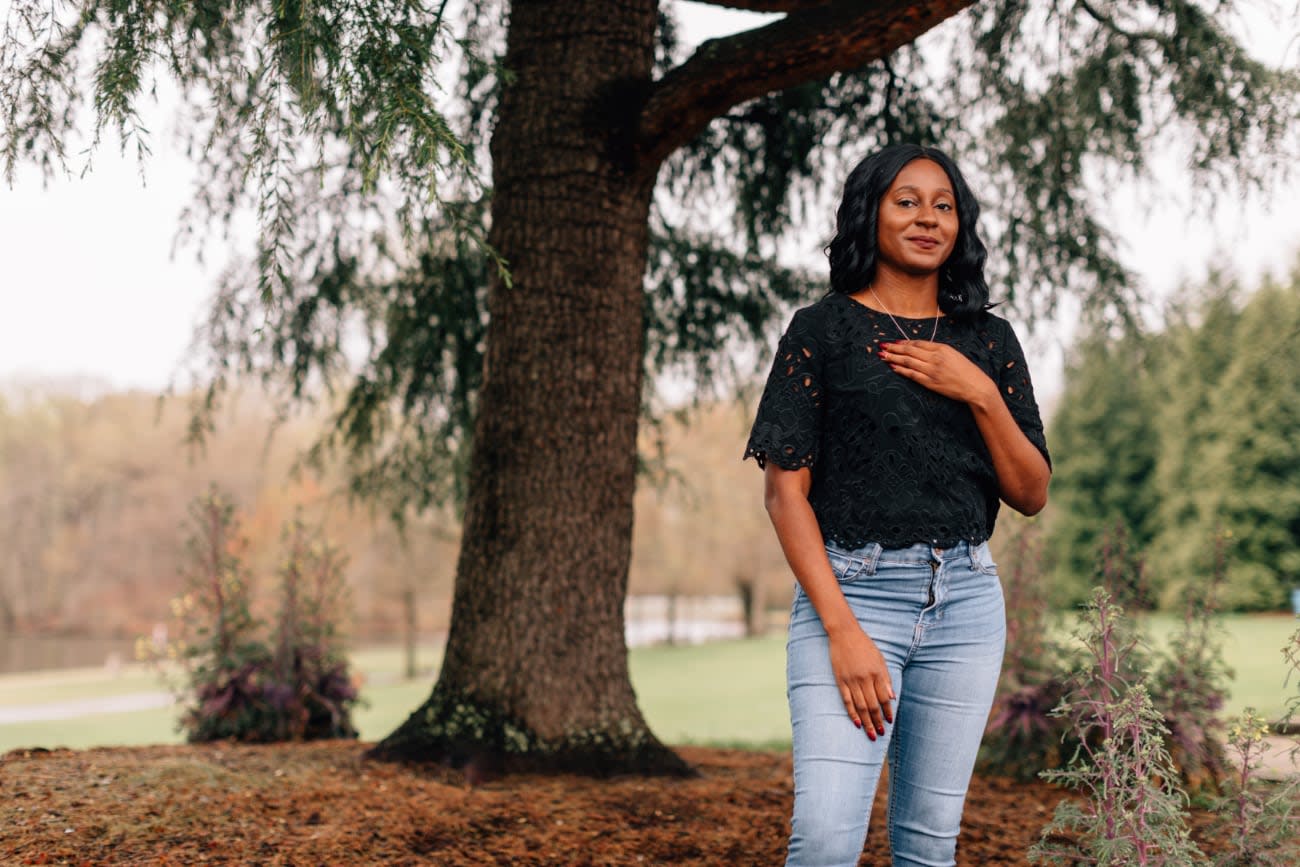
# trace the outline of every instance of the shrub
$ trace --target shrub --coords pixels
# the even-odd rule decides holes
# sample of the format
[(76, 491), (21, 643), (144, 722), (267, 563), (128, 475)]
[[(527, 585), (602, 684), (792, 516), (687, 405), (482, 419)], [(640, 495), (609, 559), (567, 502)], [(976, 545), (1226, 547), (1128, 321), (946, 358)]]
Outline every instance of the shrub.
[(1102, 865), (1187, 865), (1204, 862), (1204, 857), (1190, 839), (1184, 819), (1185, 796), (1178, 790), (1172, 761), (1165, 747), (1167, 729), (1150, 699), (1141, 666), (1134, 666), (1134, 650), (1140, 645), (1122, 619), (1122, 610), (1103, 587), (1095, 591), (1083, 624), (1076, 634), (1086, 651), (1088, 665), (1073, 678), (1065, 700), (1055, 712), (1069, 721), (1078, 746), (1066, 770), (1045, 771), (1042, 776), (1086, 795), (1084, 801), (1063, 801), (1029, 854), (1030, 862), (1064, 865), (1083, 863)]
[(1018, 531), (1003, 571), (1007, 626), (1004, 664), (980, 751), (980, 770), (1026, 780), (1035, 778), (1045, 768), (1059, 767), (1070, 750), (1068, 721), (1051, 713), (1065, 697), (1069, 673), (1074, 667), (1074, 656), (1055, 638), (1043, 577), (1041, 533), (1037, 521), (1017, 521)]
[(348, 665), (340, 645), (337, 626), (344, 616), (344, 583), (342, 571), (345, 561), (340, 551), (306, 526), (298, 515), (284, 533), (288, 554), (280, 569), (281, 605), (276, 629), (273, 668), (276, 678), (268, 695), (284, 726), (283, 736), (294, 739), (357, 737), (350, 720), (350, 708), (359, 699), (348, 675)]
[(1151, 676), (1152, 700), (1162, 715), (1168, 731), (1167, 746), (1187, 790), (1195, 795), (1217, 792), (1230, 773), (1229, 761), (1224, 748), (1224, 723), (1219, 715), (1225, 705), (1232, 672), (1222, 661), (1222, 629), (1217, 620), (1218, 598), (1226, 576), (1226, 535), (1220, 532), (1215, 537), (1213, 568), (1209, 581), (1200, 586), (1189, 584), (1182, 626), (1170, 639), (1168, 647), (1154, 658)]
[(298, 518), (285, 532), (287, 552), (280, 570), (280, 608), (273, 631), (253, 615), (251, 582), (240, 556), (247, 543), (239, 534), (235, 508), (213, 488), (190, 507), (191, 531), (183, 573), (184, 593), (172, 602), (176, 637), (160, 649), (142, 638), (137, 644), (138, 655), (160, 661), (164, 657), (178, 664), (182, 679), (170, 683), (183, 705), (179, 726), (191, 743), (225, 739), (253, 742), (357, 736), (349, 715), (359, 698), (350, 678), (335, 625), (342, 619), (342, 557)]

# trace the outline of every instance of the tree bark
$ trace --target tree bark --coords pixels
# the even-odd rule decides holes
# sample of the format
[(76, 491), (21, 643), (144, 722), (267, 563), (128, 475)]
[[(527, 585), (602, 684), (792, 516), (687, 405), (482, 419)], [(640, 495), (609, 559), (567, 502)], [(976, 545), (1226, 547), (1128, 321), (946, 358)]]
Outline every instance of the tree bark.
[(651, 734), (637, 706), (628, 673), (623, 611), (631, 549), (637, 432), (642, 383), (642, 284), (654, 170), (639, 170), (620, 161), (636, 94), (650, 81), (656, 11), (655, 0), (515, 3), (512, 8), (506, 64), (514, 78), (504, 89), (491, 145), (494, 183), (490, 243), (508, 259), (514, 285), (491, 286), (487, 358), (477, 415), (467, 506), (448, 643), (439, 679), (428, 701), (371, 753), (378, 757), (469, 764), (472, 770), (560, 769), (591, 773), (690, 773), (689, 767)]

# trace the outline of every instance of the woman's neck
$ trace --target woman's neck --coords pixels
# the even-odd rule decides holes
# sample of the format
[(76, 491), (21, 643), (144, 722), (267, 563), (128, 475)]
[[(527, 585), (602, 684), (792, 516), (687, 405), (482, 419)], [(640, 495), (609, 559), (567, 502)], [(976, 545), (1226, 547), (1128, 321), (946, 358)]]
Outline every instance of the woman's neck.
[(909, 318), (926, 318), (941, 315), (938, 305), (938, 275), (934, 273), (918, 276), (899, 274), (878, 267), (875, 279), (854, 296), (869, 306), (883, 308), (882, 312)]

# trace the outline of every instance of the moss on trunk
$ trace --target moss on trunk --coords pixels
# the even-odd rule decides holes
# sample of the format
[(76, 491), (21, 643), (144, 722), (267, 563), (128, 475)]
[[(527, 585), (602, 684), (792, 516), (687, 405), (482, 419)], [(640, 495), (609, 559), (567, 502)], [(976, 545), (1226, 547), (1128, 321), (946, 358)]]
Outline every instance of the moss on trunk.
[(519, 721), (466, 695), (448, 695), (446, 690), (436, 687), (430, 698), (390, 735), (365, 754), (371, 760), (442, 764), (464, 769), (472, 782), (507, 773), (556, 772), (601, 777), (629, 774), (680, 777), (698, 776), (698, 772), (654, 736), (639, 716), (609, 720), (606, 724), (565, 733), (561, 738), (544, 739)]

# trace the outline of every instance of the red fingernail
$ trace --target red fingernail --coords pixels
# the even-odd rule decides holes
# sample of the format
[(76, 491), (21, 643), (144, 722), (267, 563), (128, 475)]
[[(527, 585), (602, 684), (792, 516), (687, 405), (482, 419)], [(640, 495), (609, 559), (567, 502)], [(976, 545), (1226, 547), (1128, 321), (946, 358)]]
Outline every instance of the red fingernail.
[(853, 722), (855, 726), (856, 727), (861, 728), (862, 724), (860, 720), (854, 719)]
[(867, 734), (870, 740), (874, 742), (876, 740), (876, 736), (871, 730), (867, 730)]
[(883, 726), (882, 726), (877, 729), (879, 735), (883, 736), (885, 732), (885, 730)]

